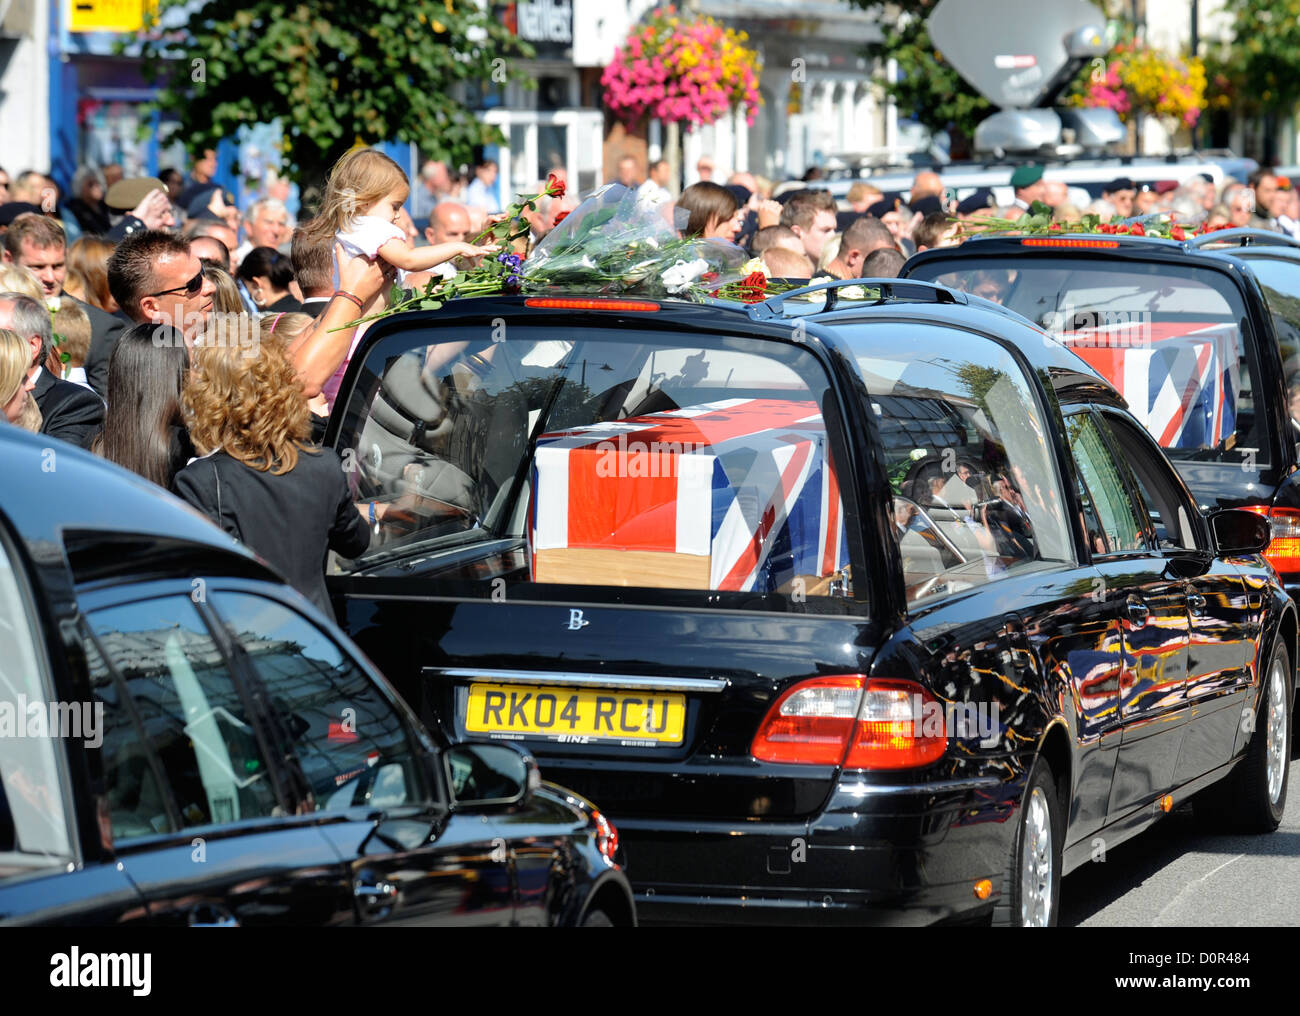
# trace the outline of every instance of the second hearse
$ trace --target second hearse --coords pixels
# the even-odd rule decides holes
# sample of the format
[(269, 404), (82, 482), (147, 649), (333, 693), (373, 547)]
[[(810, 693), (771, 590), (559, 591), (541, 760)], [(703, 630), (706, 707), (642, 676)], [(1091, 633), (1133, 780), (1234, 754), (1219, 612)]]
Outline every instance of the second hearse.
[(1214, 820), (1262, 832), (1277, 827), (1285, 803), (1296, 610), (1259, 552), (1269, 540), (1266, 520), (1236, 509), (1203, 514), (1169, 462), (1106, 380), (1039, 329), (1001, 308), (933, 284), (861, 281), (814, 286), (751, 306), (561, 295), (464, 300), (376, 323), (352, 360), (326, 438), (341, 454), (378, 533), (364, 558), (335, 564), (330, 589), (345, 627), (424, 718), (451, 740), (486, 738), (523, 744), (548, 776), (595, 800), (619, 827), (641, 919), (786, 923), (987, 922), (1049, 926), (1057, 920), (1062, 875), (1088, 860), (1098, 834), (1114, 846), (1189, 799)]

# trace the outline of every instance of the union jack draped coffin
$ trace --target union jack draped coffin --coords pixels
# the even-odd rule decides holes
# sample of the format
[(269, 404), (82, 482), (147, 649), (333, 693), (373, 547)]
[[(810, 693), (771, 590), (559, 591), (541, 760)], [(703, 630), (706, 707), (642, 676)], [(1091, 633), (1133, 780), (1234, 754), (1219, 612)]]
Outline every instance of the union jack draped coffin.
[(1061, 333), (1060, 339), (1116, 386), (1127, 401), (1131, 411), (1163, 447), (1191, 450), (1221, 447), (1235, 434), (1237, 399), (1241, 386), (1236, 325), (1207, 322), (1141, 322)]
[[(547, 553), (562, 550), (604, 550), (624, 554), (687, 556), (698, 563), (698, 584), (712, 589), (763, 592), (780, 591), (797, 577), (827, 577), (848, 564), (843, 511), (836, 475), (830, 460), (824, 423), (815, 402), (766, 399), (731, 399), (542, 435), (539, 440), (532, 472), (530, 548), (535, 580), (550, 581), (538, 563)], [(584, 581), (599, 584), (682, 584), (680, 577), (669, 582), (593, 575)], [(617, 570), (617, 555), (601, 559)]]

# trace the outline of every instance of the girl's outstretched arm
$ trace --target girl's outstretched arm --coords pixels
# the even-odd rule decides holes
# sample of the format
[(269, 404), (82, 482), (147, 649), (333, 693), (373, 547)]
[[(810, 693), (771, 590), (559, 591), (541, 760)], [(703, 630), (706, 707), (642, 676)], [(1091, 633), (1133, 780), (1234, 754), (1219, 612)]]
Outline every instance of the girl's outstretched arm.
[(458, 256), (476, 257), (494, 253), (500, 249), (496, 244), (481, 246), (460, 242), (449, 242), (418, 248), (412, 247), (407, 241), (395, 238), (382, 245), (378, 251), (379, 256), (389, 263), (402, 270), (414, 272), (425, 271)]

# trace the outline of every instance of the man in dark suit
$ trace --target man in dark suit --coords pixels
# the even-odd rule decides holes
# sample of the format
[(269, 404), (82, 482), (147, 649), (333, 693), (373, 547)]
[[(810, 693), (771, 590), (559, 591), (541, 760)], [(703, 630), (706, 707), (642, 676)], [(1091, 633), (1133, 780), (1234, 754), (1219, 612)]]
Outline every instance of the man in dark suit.
[[(15, 219), (4, 237), (4, 261), (28, 268), (42, 285), (47, 301), (65, 296), (63, 289), (66, 267), (65, 235), (60, 223), (44, 215), (24, 214)], [(103, 397), (106, 388), (108, 360), (113, 348), (125, 325), (124, 321), (101, 309), (76, 298), (68, 296), (90, 319), (92, 334), (90, 347), (85, 363), (87, 381)]]
[(97, 395), (80, 385), (56, 378), (43, 368), (53, 347), (51, 316), (46, 309), (28, 296), (3, 292), (0, 296), (0, 328), (8, 328), (28, 341), (32, 351), (32, 368), (27, 377), (35, 380), (33, 396), (42, 415), (41, 433), (88, 449), (104, 423), (105, 405)]

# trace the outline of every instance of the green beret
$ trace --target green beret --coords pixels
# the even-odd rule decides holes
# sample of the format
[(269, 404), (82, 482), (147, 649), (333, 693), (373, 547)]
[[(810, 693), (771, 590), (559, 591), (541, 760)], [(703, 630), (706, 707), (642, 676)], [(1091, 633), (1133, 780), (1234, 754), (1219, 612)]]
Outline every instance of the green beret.
[(1011, 176), (1011, 186), (1016, 189), (1028, 188), (1042, 179), (1044, 171), (1041, 166), (1030, 165), (1018, 167)]

